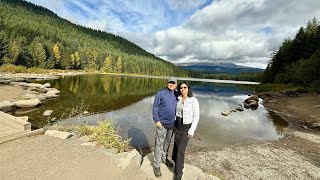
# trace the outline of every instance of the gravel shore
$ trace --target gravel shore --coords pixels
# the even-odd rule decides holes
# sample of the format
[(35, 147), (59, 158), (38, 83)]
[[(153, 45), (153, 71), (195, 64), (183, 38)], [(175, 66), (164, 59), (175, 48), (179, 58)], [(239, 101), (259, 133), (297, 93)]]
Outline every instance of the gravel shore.
[(320, 103), (320, 96), (316, 94), (305, 94), (298, 97), (291, 97), (279, 95), (270, 98), (264, 101), (265, 107), (282, 116), (290, 125), (284, 129), (284, 138), (277, 141), (252, 144), (213, 149), (202, 149), (189, 151), (186, 157), (186, 162), (199, 167), (206, 172), (213, 174), (223, 179), (250, 179), (254, 180), (259, 179), (270, 179), (307, 180), (320, 179), (320, 133), (319, 129), (306, 129), (301, 127), (300, 122), (305, 120), (314, 121), (319, 120), (320, 115), (320, 111), (316, 109)]

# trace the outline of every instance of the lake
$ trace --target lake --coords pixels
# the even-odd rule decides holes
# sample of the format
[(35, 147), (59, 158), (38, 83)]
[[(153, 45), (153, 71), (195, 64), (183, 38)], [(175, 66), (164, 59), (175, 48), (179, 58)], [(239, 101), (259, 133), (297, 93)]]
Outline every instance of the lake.
[[(51, 118), (64, 119), (62, 124), (84, 124), (95, 125), (100, 121), (111, 119), (119, 126), (119, 134), (125, 138), (131, 138), (132, 145), (141, 147), (154, 145), (155, 127), (152, 118), (152, 108), (154, 97), (157, 91), (165, 87), (166, 83), (166, 79), (127, 76), (99, 75), (82, 75), (80, 76), (66, 77), (55, 80), (44, 81), (40, 83), (48, 82), (54, 87), (60, 90), (61, 94), (58, 98), (46, 101), (43, 105), (37, 108), (29, 109), (20, 109), (16, 111), (16, 115), (25, 115), (29, 116), (30, 121), (35, 128), (42, 127), (48, 123)], [(230, 84), (213, 82), (195, 81), (191, 79), (190, 83), (195, 97), (199, 100), (200, 108), (200, 120), (195, 134), (201, 139), (192, 138), (189, 143), (194, 146), (205, 147), (218, 147), (264, 141), (277, 140), (283, 136), (283, 128), (288, 125), (284, 120), (271, 114), (265, 109), (260, 99), (259, 106), (256, 110), (246, 109), (241, 112), (234, 112), (228, 116), (222, 116), (221, 113), (228, 109), (234, 109), (252, 93), (244, 84)], [(51, 117), (43, 117), (43, 112), (49, 109), (54, 111)], [(89, 111), (91, 115), (72, 117), (86, 110)]]

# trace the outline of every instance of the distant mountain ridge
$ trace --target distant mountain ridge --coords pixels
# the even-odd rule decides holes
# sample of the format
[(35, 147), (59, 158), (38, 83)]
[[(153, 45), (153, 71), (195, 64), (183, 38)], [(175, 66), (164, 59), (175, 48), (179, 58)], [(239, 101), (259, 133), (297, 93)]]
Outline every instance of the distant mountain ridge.
[(204, 74), (231, 74), (235, 75), (237, 74), (249, 72), (249, 73), (256, 72), (263, 72), (264, 70), (265, 69), (256, 68), (241, 66), (231, 63), (216, 63), (212, 64), (208, 63), (194, 64), (190, 64), (185, 63), (181, 64), (177, 64), (175, 65), (179, 66), (184, 69), (191, 70)]

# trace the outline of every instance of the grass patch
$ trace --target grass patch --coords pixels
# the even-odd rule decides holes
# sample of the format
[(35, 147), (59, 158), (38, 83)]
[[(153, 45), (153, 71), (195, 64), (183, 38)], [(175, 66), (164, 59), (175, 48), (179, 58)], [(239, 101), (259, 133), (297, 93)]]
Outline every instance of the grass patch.
[(250, 85), (243, 86), (243, 85), (241, 86), (245, 89), (249, 89), (255, 91), (256, 93), (267, 92), (281, 92), (289, 90), (295, 90), (295, 92), (298, 88), (297, 86), (286, 84), (254, 84)]
[(44, 74), (57, 73), (74, 72), (85, 72), (82, 70), (71, 70), (53, 69), (46, 69), (35, 67), (28, 68), (24, 66), (19, 66), (11, 64), (5, 64), (0, 66), (0, 72), (17, 73), (27, 73)]
[(130, 139), (124, 140), (123, 141), (122, 137), (117, 134), (116, 128), (112, 121), (110, 120), (105, 120), (107, 121), (100, 122), (98, 126), (89, 126), (85, 125), (77, 127), (77, 132), (81, 135), (85, 135), (89, 136), (90, 140), (95, 141), (100, 145), (108, 149), (113, 148), (117, 149), (118, 153), (126, 151), (128, 152)]

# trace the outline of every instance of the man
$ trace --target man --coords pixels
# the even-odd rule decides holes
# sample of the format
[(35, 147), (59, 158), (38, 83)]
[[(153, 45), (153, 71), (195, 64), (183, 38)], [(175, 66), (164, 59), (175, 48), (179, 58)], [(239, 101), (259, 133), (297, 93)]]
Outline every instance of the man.
[(170, 77), (167, 82), (167, 87), (157, 92), (154, 102), (153, 107), (153, 119), (155, 123), (156, 127), (155, 147), (154, 158), (154, 173), (156, 177), (162, 176), (160, 166), (161, 161), (165, 163), (169, 167), (173, 167), (173, 163), (167, 159), (168, 155), (168, 151), (172, 136), (173, 132), (175, 116), (176, 112), (177, 99), (175, 94), (175, 90), (177, 86), (177, 79), (174, 77)]

